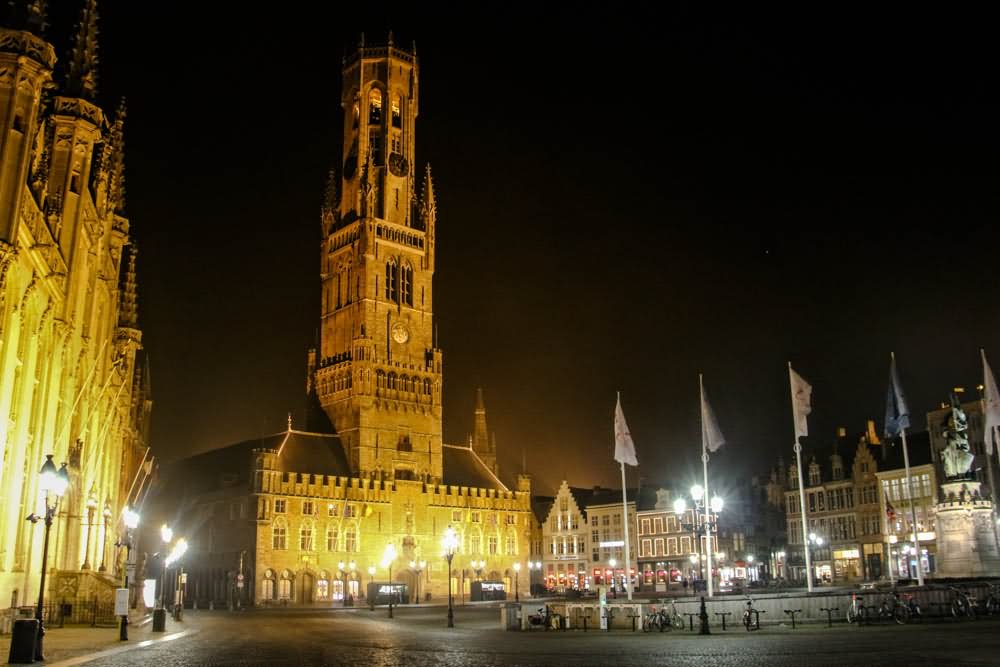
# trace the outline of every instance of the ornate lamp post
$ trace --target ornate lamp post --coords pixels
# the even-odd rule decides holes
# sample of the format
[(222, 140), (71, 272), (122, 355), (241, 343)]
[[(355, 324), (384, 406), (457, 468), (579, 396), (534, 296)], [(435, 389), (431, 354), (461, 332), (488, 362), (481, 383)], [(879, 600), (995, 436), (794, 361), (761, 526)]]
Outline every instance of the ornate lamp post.
[[(164, 569), (168, 568), (176, 562), (186, 553), (189, 546), (185, 538), (178, 539), (173, 548), (167, 556), (164, 562)], [(175, 610), (175, 620), (180, 620), (180, 613), (176, 607)], [(183, 599), (181, 599), (179, 606), (183, 606)]]
[(515, 602), (519, 602), (519, 574), (521, 567), (520, 562), (514, 562), (513, 567), (515, 574)]
[(447, 627), (454, 627), (453, 616), (453, 603), (451, 570), (452, 560), (458, 545), (457, 535), (452, 527), (449, 525), (445, 531), (442, 544), (443, 548), (443, 554), (447, 561), (448, 565), (448, 576), (447, 580), (448, 598), (448, 604)]
[[(698, 530), (697, 519), (706, 508), (706, 502), (715, 516), (704, 523), (705, 534), (704, 538), (706, 542), (704, 549), (705, 558), (701, 559), (702, 551), (701, 542), (702, 536), (696, 536), (697, 552), (701, 562), (707, 561), (707, 577), (700, 567), (699, 572), (703, 578), (711, 579), (712, 575), (711, 551), (710, 534), (716, 530), (717, 524), (717, 515), (723, 510), (724, 502), (720, 496), (714, 496), (710, 501), (705, 497), (704, 490), (701, 485), (696, 484), (691, 487), (690, 492), (695, 512), (691, 522), (685, 522), (684, 517), (688, 509), (687, 500), (683, 497), (678, 497), (673, 504), (674, 510), (678, 517), (678, 522), (683, 529), (694, 532)], [(709, 588), (709, 597), (712, 593), (711, 585)]]
[[(65, 463), (57, 470), (52, 459), (54, 455), (48, 455), (40, 471), (39, 478), (39, 487), (44, 495), (45, 512), (43, 517), (33, 513), (26, 518), (34, 524), (41, 520), (45, 524), (39, 591), (35, 617), (38, 621), (38, 625), (34, 648), (34, 661), (44, 661), (43, 646), (44, 629), (43, 624), (43, 609), (47, 568), (47, 556), (51, 526), (60, 500), (69, 486), (69, 478)], [(16, 637), (12, 637), (12, 644), (21, 644)]]
[(388, 617), (393, 619), (393, 598), (395, 593), (392, 581), (392, 565), (397, 556), (394, 544), (390, 541), (386, 547), (383, 556), (382, 566), (388, 568), (389, 586), (389, 596)]
[(165, 609), (163, 605), (163, 592), (165, 585), (165, 574), (167, 566), (167, 555), (166, 550), (173, 536), (173, 531), (168, 525), (162, 524), (160, 532), (163, 545), (160, 553), (162, 565), (161, 574), (159, 585), (159, 594), (153, 616), (153, 631), (157, 632), (161, 632), (165, 631)]
[[(140, 518), (139, 514), (130, 508), (127, 505), (123, 512), (123, 522), (125, 529), (124, 541), (120, 541), (117, 546), (126, 546), (126, 557), (124, 579), (124, 588), (127, 592), (129, 589), (128, 571), (131, 564), (132, 540), (132, 532), (138, 525)], [(120, 641), (128, 641), (128, 605), (126, 605), (126, 610), (122, 617), (120, 627)]]
[(367, 569), (369, 574), (369, 590), (368, 594), (370, 611), (374, 611), (375, 607), (375, 600), (376, 596), (375, 592), (373, 588), (373, 578), (376, 571), (376, 567), (374, 565), (370, 565)]

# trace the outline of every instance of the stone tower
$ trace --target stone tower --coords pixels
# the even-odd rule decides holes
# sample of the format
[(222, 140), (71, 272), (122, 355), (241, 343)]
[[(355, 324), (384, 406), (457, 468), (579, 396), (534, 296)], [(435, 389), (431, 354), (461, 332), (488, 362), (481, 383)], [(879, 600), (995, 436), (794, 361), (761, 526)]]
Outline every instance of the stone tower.
[(477, 388), (474, 418), (474, 429), (471, 439), (471, 447), (488, 468), (496, 474), (498, 473), (496, 460), (495, 441), (491, 441), (488, 430), (486, 416), (486, 412), (482, 388)]
[(390, 33), (386, 46), (367, 46), (363, 36), (355, 52), (344, 58), (342, 72), (343, 144), (338, 168), (332, 171), (322, 212), (321, 272), (322, 302), (318, 353), (309, 354), (311, 386), (340, 438), (352, 471), (357, 475), (440, 482), (442, 475), (442, 356), (434, 341), (432, 289), (436, 208), (430, 167), (425, 170), (418, 196), (415, 169), (415, 121), (418, 111), (419, 70), (415, 50), (397, 48)]

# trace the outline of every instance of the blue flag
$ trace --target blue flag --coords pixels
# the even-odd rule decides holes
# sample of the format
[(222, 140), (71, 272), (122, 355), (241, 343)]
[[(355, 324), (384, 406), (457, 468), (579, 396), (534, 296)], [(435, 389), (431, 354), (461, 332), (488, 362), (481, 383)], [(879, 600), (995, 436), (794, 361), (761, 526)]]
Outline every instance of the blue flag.
[(910, 427), (909, 411), (906, 402), (905, 396), (900, 385), (895, 363), (894, 354), (891, 360), (887, 398), (885, 425), (885, 435), (887, 439), (895, 438), (902, 430)]

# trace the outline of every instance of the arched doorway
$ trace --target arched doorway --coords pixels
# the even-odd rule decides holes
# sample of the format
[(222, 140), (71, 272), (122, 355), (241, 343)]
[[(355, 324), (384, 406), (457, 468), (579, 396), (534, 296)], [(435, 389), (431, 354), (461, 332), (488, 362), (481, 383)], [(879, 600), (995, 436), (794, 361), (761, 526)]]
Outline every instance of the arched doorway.
[(299, 599), (302, 604), (310, 604), (314, 602), (315, 578), (310, 572), (303, 572), (299, 578), (300, 582), (300, 592)]

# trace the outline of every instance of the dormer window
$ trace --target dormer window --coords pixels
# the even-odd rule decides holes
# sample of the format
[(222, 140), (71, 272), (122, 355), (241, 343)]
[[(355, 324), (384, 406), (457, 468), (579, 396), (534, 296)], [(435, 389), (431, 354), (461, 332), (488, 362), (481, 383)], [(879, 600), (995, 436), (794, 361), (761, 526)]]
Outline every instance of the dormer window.
[(369, 97), (369, 124), (377, 125), (381, 125), (382, 121), (382, 94), (380, 90), (376, 88), (371, 90)]

